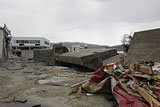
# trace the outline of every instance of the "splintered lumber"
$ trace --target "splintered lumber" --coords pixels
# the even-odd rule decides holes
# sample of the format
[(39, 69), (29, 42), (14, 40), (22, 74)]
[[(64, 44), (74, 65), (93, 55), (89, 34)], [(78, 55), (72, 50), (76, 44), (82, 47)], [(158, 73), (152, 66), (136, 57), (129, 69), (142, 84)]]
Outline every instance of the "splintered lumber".
[(139, 74), (133, 73), (132, 76), (142, 78), (148, 79), (149, 80), (154, 79), (153, 76), (148, 75), (144, 74)]
[(134, 77), (131, 75), (126, 75), (129, 77), (136, 83), (138, 83), (138, 80)]
[(149, 87), (152, 89), (157, 90), (159, 90), (160, 92), (160, 87), (158, 87), (150, 85)]
[(82, 81), (78, 83), (74, 84), (71, 86), (69, 87), (73, 88), (78, 87), (87, 82), (89, 80), (86, 80)]
[(128, 86), (124, 83), (123, 82), (122, 80), (119, 80), (119, 82), (123, 89), (129, 94), (136, 97), (141, 98), (142, 96), (133, 90), (130, 89), (126, 87)]
[(151, 107), (160, 107), (160, 102), (158, 101), (147, 92), (142, 88), (137, 85), (135, 85), (135, 87), (137, 90), (141, 95), (141, 97), (142, 95), (144, 99), (149, 103)]
[(148, 66), (140, 65), (136, 65), (136, 70), (137, 70), (146, 74), (151, 74), (149, 75), (153, 74), (153, 72), (152, 67)]

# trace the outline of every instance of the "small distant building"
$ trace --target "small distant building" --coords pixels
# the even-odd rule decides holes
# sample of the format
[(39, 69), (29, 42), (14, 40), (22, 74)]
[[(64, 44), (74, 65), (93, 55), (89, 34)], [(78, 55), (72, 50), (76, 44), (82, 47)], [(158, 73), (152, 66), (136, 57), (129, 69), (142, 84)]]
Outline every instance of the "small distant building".
[(5, 24), (4, 27), (0, 27), (0, 58), (8, 58), (8, 50), (10, 42), (10, 38), (11, 32), (7, 27)]
[(84, 47), (86, 50), (88, 47), (88, 45), (86, 43)]
[(43, 37), (13, 37), (11, 38), (12, 52), (18, 55), (19, 56), (27, 58), (27, 59), (32, 58), (33, 58), (33, 50), (36, 49), (43, 49), (50, 48), (50, 41), (47, 39)]
[(77, 52), (81, 49), (80, 45), (74, 45), (76, 46), (72, 46), (68, 47), (69, 52), (72, 52), (77, 51)]

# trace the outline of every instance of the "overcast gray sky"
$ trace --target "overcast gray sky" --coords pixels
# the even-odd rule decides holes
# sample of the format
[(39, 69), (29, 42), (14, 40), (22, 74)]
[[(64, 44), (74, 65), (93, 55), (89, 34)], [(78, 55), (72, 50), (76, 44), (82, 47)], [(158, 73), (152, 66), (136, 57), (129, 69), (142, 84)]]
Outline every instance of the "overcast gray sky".
[(0, 0), (0, 24), (2, 27), (5, 22), (11, 30), (13, 36), (36, 36), (45, 37), (53, 42), (61, 42), (65, 41), (95, 43), (93, 44), (114, 45), (121, 44), (121, 40), (124, 34), (129, 34), (136, 31), (149, 29), (160, 28), (160, 0)]

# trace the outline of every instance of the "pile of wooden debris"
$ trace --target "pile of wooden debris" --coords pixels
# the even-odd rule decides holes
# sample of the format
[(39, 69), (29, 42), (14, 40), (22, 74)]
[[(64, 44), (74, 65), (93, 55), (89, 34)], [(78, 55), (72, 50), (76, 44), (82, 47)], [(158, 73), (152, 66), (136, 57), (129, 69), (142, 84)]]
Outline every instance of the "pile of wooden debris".
[(121, 64), (115, 63), (109, 64), (94, 72), (90, 79), (87, 81), (82, 82), (78, 84), (71, 86), (72, 88), (76, 87), (80, 87), (89, 93), (95, 93), (99, 91), (105, 87), (106, 91), (107, 92), (111, 92), (107, 90), (111, 90), (112, 95), (113, 94), (117, 101), (120, 107), (140, 107), (138, 106), (147, 107), (149, 106), (154, 107), (160, 107), (160, 63), (154, 62), (142, 62), (140, 63), (136, 63), (129, 65), (131, 66), (124, 67), (123, 68)]

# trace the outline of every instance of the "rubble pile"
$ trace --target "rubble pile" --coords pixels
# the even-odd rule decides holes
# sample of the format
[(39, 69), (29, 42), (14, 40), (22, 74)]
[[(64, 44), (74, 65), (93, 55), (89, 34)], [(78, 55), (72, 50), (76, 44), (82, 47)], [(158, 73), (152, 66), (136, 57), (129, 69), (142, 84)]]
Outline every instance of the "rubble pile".
[[(96, 93), (101, 91), (105, 89), (106, 94), (107, 93), (112, 93), (116, 99), (120, 107), (140, 107), (138, 106), (147, 107), (149, 106), (154, 107), (160, 107), (160, 63), (156, 62), (147, 62), (143, 61), (143, 62), (131, 64), (130, 66), (125, 66), (124, 68), (121, 64), (115, 63), (109, 64), (99, 69), (95, 72), (93, 74), (88, 81), (84, 82), (81, 82), (81, 84), (78, 84), (77, 87), (81, 86), (82, 89), (89, 93), (95, 94)], [(73, 85), (75, 86), (71, 88), (75, 88), (77, 86)]]

